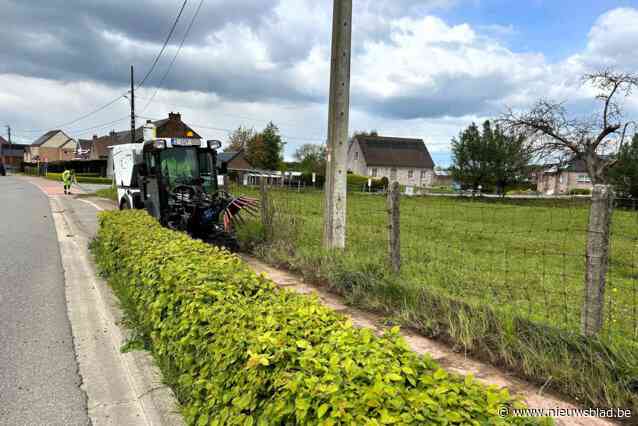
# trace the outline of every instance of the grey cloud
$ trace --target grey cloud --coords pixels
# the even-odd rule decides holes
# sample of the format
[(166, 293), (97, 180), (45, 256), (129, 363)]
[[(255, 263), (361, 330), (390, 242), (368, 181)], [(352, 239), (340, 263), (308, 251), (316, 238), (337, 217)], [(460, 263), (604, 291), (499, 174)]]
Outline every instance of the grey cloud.
[(448, 74), (436, 76), (434, 87), (413, 87), (398, 95), (386, 99), (378, 97), (370, 97), (363, 94), (353, 93), (353, 103), (382, 117), (405, 120), (423, 118), (459, 117), (472, 114), (485, 115), (497, 114), (503, 106), (501, 100), (516, 87), (505, 75), (492, 75), (477, 77), (466, 75), (454, 75)]

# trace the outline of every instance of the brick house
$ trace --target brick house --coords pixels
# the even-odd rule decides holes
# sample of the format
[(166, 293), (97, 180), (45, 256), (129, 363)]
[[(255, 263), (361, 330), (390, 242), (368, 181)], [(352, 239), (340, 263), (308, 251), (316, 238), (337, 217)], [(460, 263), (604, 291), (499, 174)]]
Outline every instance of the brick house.
[(567, 163), (562, 165), (548, 165), (542, 170), (536, 173), (537, 185), (537, 191), (549, 195), (555, 195), (566, 194), (575, 189), (587, 190), (591, 191), (593, 187), (584, 162), (583, 160), (573, 159)]
[[(77, 154), (89, 160), (107, 160), (107, 175), (112, 176), (113, 170), (109, 147), (118, 145), (131, 143), (131, 130), (125, 131), (111, 131), (108, 135), (102, 136), (94, 135), (92, 139), (88, 140), (80, 140), (79, 145), (80, 149)], [(156, 134), (157, 138), (184, 138), (203, 139), (193, 129), (181, 120), (181, 114), (177, 113), (169, 113), (168, 118), (151, 122), (156, 126)], [(135, 143), (143, 143), (143, 125), (135, 129)]]
[(376, 178), (386, 177), (392, 182), (396, 181), (405, 186), (428, 187), (432, 186), (434, 179), (434, 163), (423, 140), (418, 139), (370, 136), (354, 136), (348, 148), (348, 171), (354, 174)]
[(77, 144), (75, 140), (67, 135), (63, 130), (50, 130), (40, 137), (25, 149), (24, 156), (24, 161), (29, 163), (36, 162), (48, 162), (69, 161), (74, 159), (76, 154)]
[(10, 144), (7, 140), (0, 136), (0, 161), (8, 168), (16, 170), (21, 168), (23, 161), (24, 155), (25, 145), (15, 144)]

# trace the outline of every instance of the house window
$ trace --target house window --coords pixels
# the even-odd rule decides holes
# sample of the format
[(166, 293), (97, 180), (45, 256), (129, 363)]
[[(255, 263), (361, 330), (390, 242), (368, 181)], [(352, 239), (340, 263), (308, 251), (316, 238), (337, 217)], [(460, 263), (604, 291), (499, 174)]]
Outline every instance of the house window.
[(408, 172), (408, 178), (413, 178), (414, 172), (414, 170), (413, 169), (409, 169)]
[(564, 184), (564, 175), (561, 174), (559, 180), (560, 184)]
[(378, 169), (376, 168), (372, 168), (370, 174), (373, 177), (377, 177), (378, 175)]
[(591, 183), (591, 178), (586, 174), (579, 174), (577, 177), (577, 183)]
[(359, 155), (358, 151), (356, 152), (355, 153), (355, 160), (358, 160), (359, 159)]
[(390, 179), (394, 181), (397, 177), (397, 170), (396, 168), (392, 168), (390, 174)]
[(421, 179), (425, 179), (427, 176), (427, 172), (424, 170), (423, 169), (420, 173), (420, 177)]

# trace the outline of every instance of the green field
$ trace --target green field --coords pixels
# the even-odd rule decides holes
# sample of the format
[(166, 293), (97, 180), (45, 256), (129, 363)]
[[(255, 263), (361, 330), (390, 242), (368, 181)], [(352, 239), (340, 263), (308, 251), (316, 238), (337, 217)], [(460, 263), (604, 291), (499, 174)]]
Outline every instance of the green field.
[[(617, 209), (613, 216), (611, 258), (606, 295), (604, 331), (595, 346), (578, 335), (583, 292), (587, 223), (589, 207), (587, 200), (478, 200), (443, 197), (402, 197), (401, 202), (401, 242), (402, 268), (400, 276), (393, 276), (388, 269), (387, 216), (384, 196), (350, 193), (348, 200), (347, 248), (344, 252), (328, 253), (321, 249), (323, 193), (317, 192), (269, 191), (275, 213), (273, 235), (269, 242), (251, 241), (259, 224), (248, 222), (238, 234), (257, 255), (274, 264), (282, 265), (301, 273), (309, 280), (326, 284), (344, 293), (352, 303), (385, 313), (388, 317), (421, 330), (424, 334), (438, 336), (500, 364), (504, 363), (522, 372), (524, 376), (541, 381), (551, 377), (557, 388), (568, 394), (600, 403), (614, 399), (606, 389), (608, 380), (637, 380), (638, 302), (638, 273), (637, 269), (638, 215), (635, 211)], [(614, 359), (595, 374), (598, 384), (574, 384), (575, 376), (592, 367), (586, 360), (576, 362), (572, 358), (598, 356), (598, 343), (605, 346), (603, 359), (613, 353)], [(627, 377), (621, 379), (601, 376), (617, 376), (616, 368), (622, 368)], [(241, 192), (256, 195), (255, 191), (239, 188)], [(527, 342), (530, 332), (537, 341)], [(580, 380), (593, 380), (585, 374)]]

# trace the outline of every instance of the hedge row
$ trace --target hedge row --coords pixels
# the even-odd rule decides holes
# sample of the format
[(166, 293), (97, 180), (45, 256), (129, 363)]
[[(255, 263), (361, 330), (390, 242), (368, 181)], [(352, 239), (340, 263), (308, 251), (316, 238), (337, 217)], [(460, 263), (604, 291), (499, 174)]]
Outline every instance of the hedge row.
[[(76, 175), (77, 183), (101, 184), (112, 184), (112, 179), (110, 178), (90, 176)], [(48, 172), (46, 176), (47, 179), (52, 180), (58, 181), (62, 181), (62, 173), (56, 173)]]
[(470, 376), (464, 378), (447, 373), (428, 357), (420, 357), (411, 351), (395, 329), (378, 338), (369, 330), (355, 328), (342, 316), (321, 305), (318, 300), (279, 289), (265, 277), (256, 275), (235, 255), (162, 227), (143, 211), (102, 212), (98, 236), (92, 247), (99, 266), (124, 304), (134, 309), (136, 326), (150, 339), (152, 351), (161, 365), (167, 366), (171, 376), (178, 377), (175, 387), (186, 421), (197, 425), (344, 424), (370, 425), (391, 424), (470, 424), (475, 425), (538, 424), (539, 419), (499, 418), (499, 407), (522, 405), (503, 390), (481, 385)]

